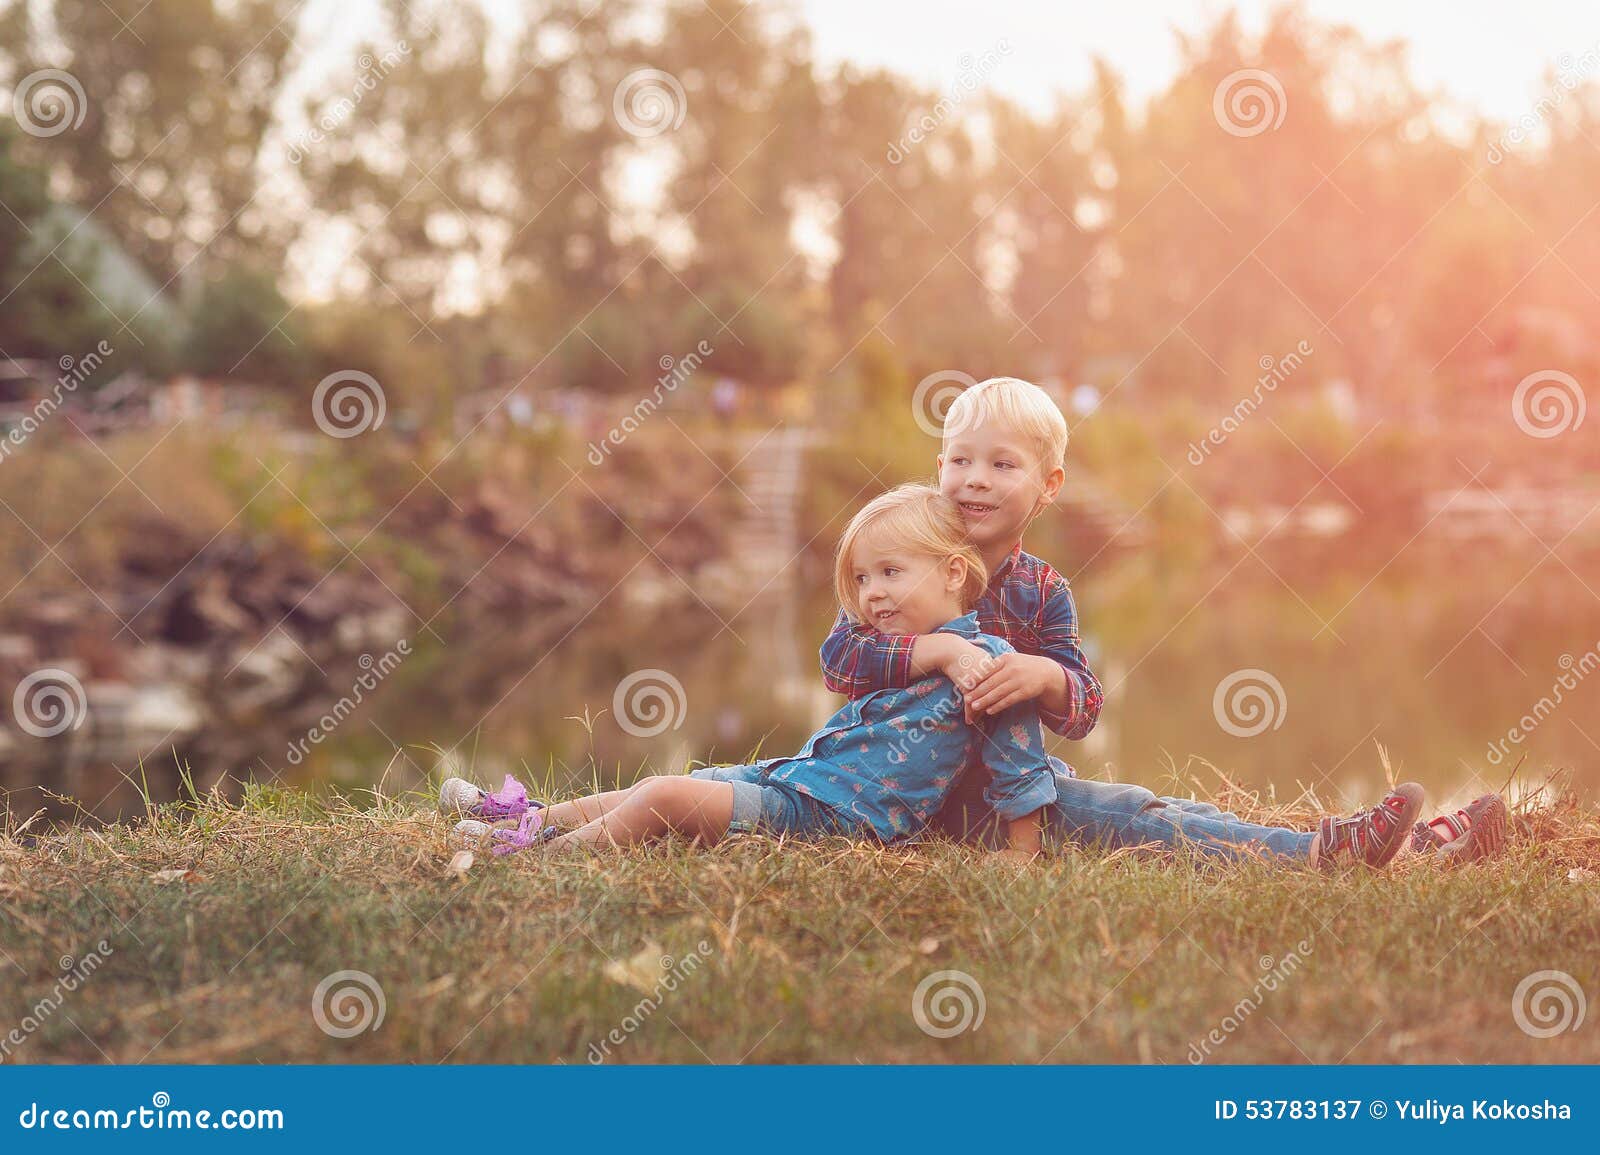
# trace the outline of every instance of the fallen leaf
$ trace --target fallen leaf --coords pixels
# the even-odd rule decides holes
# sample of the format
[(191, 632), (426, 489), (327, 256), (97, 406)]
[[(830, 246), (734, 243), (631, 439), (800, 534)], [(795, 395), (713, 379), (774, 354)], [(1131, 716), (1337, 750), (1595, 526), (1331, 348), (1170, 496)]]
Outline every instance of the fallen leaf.
[(608, 962), (603, 969), (605, 976), (618, 984), (633, 987), (647, 993), (653, 992), (664, 973), (672, 968), (673, 961), (670, 957), (663, 955), (660, 946), (650, 941), (643, 950), (625, 960)]
[(465, 881), (468, 873), (475, 862), (475, 856), (473, 851), (463, 849), (455, 852), (446, 868), (446, 876), (455, 878), (460, 881)]
[(159, 870), (150, 875), (150, 880), (159, 885), (166, 885), (176, 882), (193, 883), (201, 880), (199, 873), (191, 869), (176, 868)]

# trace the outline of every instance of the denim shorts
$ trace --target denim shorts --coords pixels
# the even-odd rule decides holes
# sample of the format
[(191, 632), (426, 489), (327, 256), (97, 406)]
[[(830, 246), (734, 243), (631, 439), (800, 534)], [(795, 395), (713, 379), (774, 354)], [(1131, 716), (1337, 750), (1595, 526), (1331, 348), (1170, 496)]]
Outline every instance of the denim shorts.
[(704, 766), (693, 771), (690, 776), (702, 780), (729, 782), (733, 789), (733, 808), (729, 834), (758, 833), (806, 838), (818, 838), (834, 835), (861, 838), (871, 835), (871, 827), (844, 819), (835, 811), (784, 782), (769, 782), (760, 765)]

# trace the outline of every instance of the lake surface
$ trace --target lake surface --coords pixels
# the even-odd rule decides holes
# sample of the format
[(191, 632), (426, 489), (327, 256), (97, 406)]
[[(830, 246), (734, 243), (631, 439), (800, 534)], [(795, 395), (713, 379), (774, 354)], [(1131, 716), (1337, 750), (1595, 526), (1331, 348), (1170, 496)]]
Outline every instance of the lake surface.
[[(1313, 786), (1326, 806), (1341, 810), (1375, 801), (1384, 780), (1377, 745), (1383, 745), (1401, 776), (1422, 781), (1436, 800), (1454, 802), (1505, 784), (1520, 759), (1519, 784), (1535, 784), (1562, 768), (1587, 798), (1600, 794), (1600, 612), (1596, 568), (1573, 558), (1450, 543), (1367, 549), (1331, 541), (1278, 553), (1247, 551), (1201, 564), (1150, 553), (1098, 561), (1074, 579), (1088, 654), (1107, 691), (1101, 722), (1085, 742), (1054, 741), (1054, 750), (1084, 776), (1139, 781), (1163, 793), (1215, 787), (1215, 766), (1239, 783), (1288, 799)], [(362, 789), (382, 781), (389, 792), (417, 787), (442, 766), (494, 785), (508, 771), (549, 788), (628, 781), (643, 770), (791, 752), (839, 703), (821, 687), (816, 654), (833, 612), (814, 561), (806, 576), (747, 605), (648, 601), (631, 581), (620, 596), (586, 609), (502, 623), (464, 637), (410, 639), (410, 651), (348, 715), (331, 714), (319, 730), (240, 735), (249, 752), (220, 765), (204, 752), (153, 748), (139, 761), (64, 755), (46, 763), (11, 760), (2, 767), (14, 816), (44, 802), (43, 786), (72, 796), (101, 819), (140, 812), (139, 780), (158, 801), (178, 793), (175, 758), (189, 759), (201, 790), (224, 775)], [(329, 670), (328, 710), (371, 671), (355, 662)]]

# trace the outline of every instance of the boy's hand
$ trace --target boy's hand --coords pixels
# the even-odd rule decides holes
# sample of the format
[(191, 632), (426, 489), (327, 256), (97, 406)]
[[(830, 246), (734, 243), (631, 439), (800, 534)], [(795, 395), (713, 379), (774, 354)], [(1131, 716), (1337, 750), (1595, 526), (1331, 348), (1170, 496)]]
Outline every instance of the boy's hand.
[(965, 695), (968, 722), (980, 715), (995, 715), (1018, 703), (1058, 693), (1064, 688), (1065, 672), (1057, 662), (1045, 657), (1012, 652), (991, 660), (980, 681)]
[(965, 700), (976, 685), (992, 671), (996, 659), (981, 647), (952, 633), (924, 635), (918, 638), (913, 651), (913, 672), (930, 673), (936, 670), (950, 679)]

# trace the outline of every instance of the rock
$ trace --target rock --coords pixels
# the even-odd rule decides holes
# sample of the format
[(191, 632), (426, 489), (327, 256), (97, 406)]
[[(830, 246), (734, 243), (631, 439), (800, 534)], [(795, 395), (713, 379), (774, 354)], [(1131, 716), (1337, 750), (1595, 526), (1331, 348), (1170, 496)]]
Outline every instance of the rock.
[(157, 683), (178, 683), (191, 686), (200, 686), (208, 683), (213, 658), (203, 650), (182, 647), (160, 642), (148, 642), (133, 649), (127, 664), (127, 680), (137, 685)]
[(240, 646), (232, 650), (219, 690), (219, 695), (230, 714), (254, 712), (268, 705), (286, 702), (296, 693), (305, 669), (310, 668), (310, 663), (293, 638), (280, 628), (251, 647)]
[(126, 713), (126, 723), (131, 731), (152, 736), (158, 740), (163, 736), (195, 733), (204, 724), (205, 716), (199, 703), (188, 689), (178, 684), (158, 684), (138, 688)]
[(249, 631), (255, 624), (255, 618), (241, 609), (230, 597), (227, 577), (218, 570), (209, 570), (201, 573), (193, 583), (181, 589), (171, 603), (161, 630), (161, 637), (178, 645), (197, 646), (221, 637), (235, 635)]

